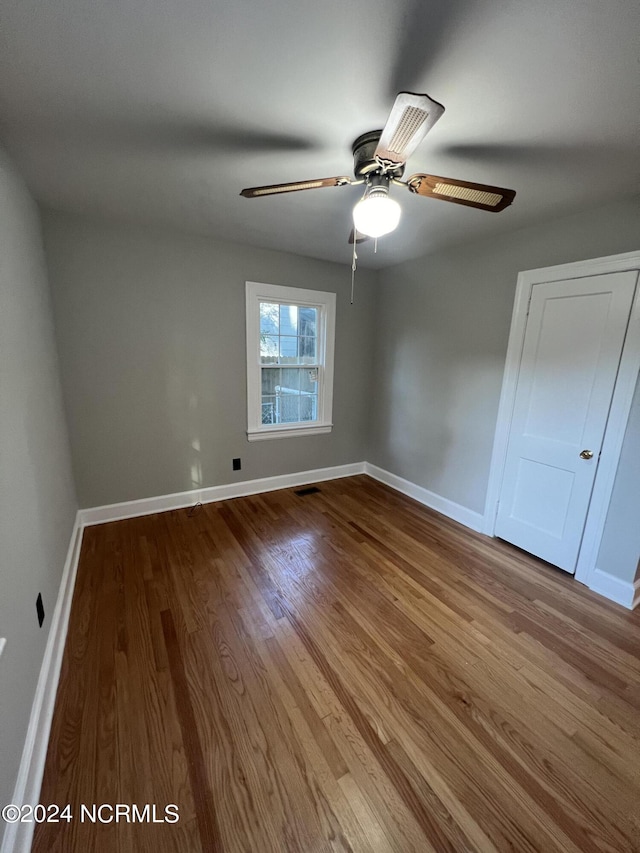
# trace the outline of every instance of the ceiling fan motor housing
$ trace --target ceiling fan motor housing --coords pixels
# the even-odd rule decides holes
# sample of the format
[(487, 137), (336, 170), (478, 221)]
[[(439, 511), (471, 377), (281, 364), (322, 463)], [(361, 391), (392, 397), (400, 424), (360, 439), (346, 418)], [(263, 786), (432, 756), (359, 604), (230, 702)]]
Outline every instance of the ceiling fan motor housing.
[[(358, 137), (353, 144), (352, 148), (354, 159), (354, 174), (357, 179), (364, 178), (368, 176), (382, 171), (381, 165), (375, 157), (375, 153), (382, 131), (378, 130), (368, 132)], [(391, 177), (400, 178), (404, 171), (404, 164), (399, 164), (385, 173)]]

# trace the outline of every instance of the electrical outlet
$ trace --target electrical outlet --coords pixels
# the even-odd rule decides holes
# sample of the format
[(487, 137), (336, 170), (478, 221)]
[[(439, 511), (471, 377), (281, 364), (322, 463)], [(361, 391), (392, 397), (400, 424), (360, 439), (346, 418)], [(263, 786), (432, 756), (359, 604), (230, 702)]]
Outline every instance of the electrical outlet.
[(36, 602), (36, 607), (39, 625), (41, 628), (44, 621), (45, 616), (42, 598), (41, 593), (39, 593)]
[(237, 471), (241, 470), (241, 458), (234, 458), (232, 461), (232, 470)]

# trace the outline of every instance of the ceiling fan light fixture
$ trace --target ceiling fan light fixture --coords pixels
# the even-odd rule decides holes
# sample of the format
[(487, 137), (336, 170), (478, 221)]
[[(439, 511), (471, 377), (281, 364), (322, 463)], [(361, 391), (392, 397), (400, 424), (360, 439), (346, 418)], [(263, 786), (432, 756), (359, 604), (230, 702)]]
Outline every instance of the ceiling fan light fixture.
[(354, 227), (357, 232), (374, 238), (378, 238), (394, 231), (399, 224), (401, 213), (401, 207), (398, 202), (390, 198), (386, 187), (374, 187), (368, 194), (355, 205), (353, 212)]

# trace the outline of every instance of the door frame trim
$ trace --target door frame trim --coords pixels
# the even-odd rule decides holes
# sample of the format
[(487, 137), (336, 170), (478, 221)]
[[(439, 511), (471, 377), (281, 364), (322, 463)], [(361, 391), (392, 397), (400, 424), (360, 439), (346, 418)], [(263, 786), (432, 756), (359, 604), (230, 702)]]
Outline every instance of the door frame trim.
[[(499, 498), (506, 460), (507, 447), (513, 414), (519, 369), (524, 343), (529, 304), (533, 286), (537, 284), (628, 271), (640, 271), (640, 251), (627, 253), (520, 272), (518, 276), (491, 462), (482, 530), (487, 535), (494, 536)], [(640, 366), (640, 286), (636, 285), (636, 289), (601, 451), (601, 456), (596, 475), (574, 577), (587, 586), (594, 571), (616, 475), (619, 460)]]

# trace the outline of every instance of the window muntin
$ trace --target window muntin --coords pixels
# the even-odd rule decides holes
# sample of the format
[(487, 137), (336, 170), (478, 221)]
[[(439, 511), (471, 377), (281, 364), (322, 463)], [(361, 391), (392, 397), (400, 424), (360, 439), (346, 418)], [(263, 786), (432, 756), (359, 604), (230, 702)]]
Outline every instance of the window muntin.
[(269, 366), (261, 366), (261, 383), (262, 387), (261, 404), (262, 408), (261, 417), (262, 424), (292, 423), (318, 421), (318, 367), (307, 367), (285, 368)]
[(259, 301), (260, 319), (260, 355), (262, 364), (316, 364), (317, 350), (318, 308), (296, 304), (287, 304)]
[(333, 333), (335, 318), (335, 294), (247, 282), (248, 439), (314, 432), (329, 432), (331, 428), (331, 402), (333, 371)]

